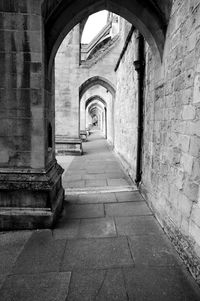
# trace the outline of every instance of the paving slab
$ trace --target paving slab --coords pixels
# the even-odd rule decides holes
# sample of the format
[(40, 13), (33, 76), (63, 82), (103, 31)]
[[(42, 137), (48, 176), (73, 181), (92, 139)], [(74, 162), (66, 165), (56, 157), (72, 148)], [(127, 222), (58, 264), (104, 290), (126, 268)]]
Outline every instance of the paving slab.
[(151, 268), (147, 267), (137, 267), (133, 269), (132, 268), (124, 269), (124, 274), (128, 296), (129, 300), (146, 301), (196, 301), (200, 300), (200, 292), (193, 280), (181, 267), (177, 268), (167, 267), (162, 267), (158, 268), (154, 267)]
[(91, 301), (95, 300), (96, 295), (97, 295), (100, 288), (104, 279), (105, 271), (105, 270), (92, 270), (86, 271), (73, 271), (70, 284), (68, 296), (66, 300), (67, 301)]
[(44, 272), (54, 272), (59, 271), (61, 260), (64, 253), (66, 242), (65, 240), (54, 240), (52, 234), (51, 230), (46, 230), (42, 231), (38, 231), (33, 233), (33, 234), (24, 247), (15, 264), (13, 268), (12, 273), (17, 274), (23, 274), (27, 273), (30, 274)]
[(106, 171), (105, 170), (104, 168), (96, 168), (92, 169), (87, 169), (86, 172), (88, 174), (102, 174)]
[(132, 202), (145, 201), (141, 194), (137, 191), (133, 192), (121, 192), (115, 193), (117, 201), (120, 202)]
[(115, 220), (118, 234), (121, 235), (140, 235), (153, 234), (158, 235), (163, 232), (161, 228), (156, 220), (154, 216), (136, 216), (132, 217), (115, 217)]
[(75, 194), (76, 195), (65, 194), (65, 201), (68, 203), (75, 204), (79, 202), (79, 195)]
[(81, 220), (80, 227), (79, 237), (91, 238), (94, 237), (112, 237), (117, 235), (114, 220), (111, 218), (99, 218), (97, 219), (87, 219)]
[(53, 238), (56, 240), (61, 240), (70, 239), (78, 237), (79, 230), (80, 224), (80, 220), (78, 219), (65, 219), (63, 222), (62, 220), (57, 224), (55, 225), (55, 229), (53, 229)]
[(107, 181), (104, 179), (97, 179), (93, 180), (86, 180), (85, 183), (86, 183), (85, 186), (88, 187), (102, 187), (107, 186)]
[(129, 216), (148, 215), (152, 215), (152, 213), (149, 208), (145, 202), (134, 202), (130, 203), (126, 202), (128, 203), (121, 203), (109, 204), (105, 204), (105, 209), (107, 217), (108, 216)]
[(95, 194), (91, 193), (93, 194), (79, 195), (79, 199), (78, 202), (81, 203), (86, 203), (84, 204), (91, 203), (112, 203), (117, 202), (116, 198), (115, 193), (103, 193)]
[(117, 179), (113, 178), (115, 179), (107, 179), (108, 185), (109, 186), (126, 186), (130, 185), (130, 182), (127, 180), (123, 178), (115, 178)]
[(64, 207), (65, 214), (64, 212), (65, 219), (80, 218), (89, 218), (104, 217), (104, 209), (103, 204), (77, 204), (73, 205), (65, 203)]
[(85, 170), (72, 169), (68, 169), (66, 175), (65, 173), (64, 178), (65, 180), (65, 176), (68, 175), (68, 176), (71, 175), (69, 176), (73, 175), (71, 176), (81, 175), (81, 176), (85, 174)]
[(106, 171), (105, 175), (107, 179), (127, 179), (127, 177), (124, 173), (124, 172), (117, 171), (113, 173), (112, 173), (108, 171)]
[(165, 235), (160, 234), (154, 235), (148, 234), (150, 235), (136, 236), (128, 236), (129, 243), (134, 261), (136, 266), (148, 265), (149, 266), (176, 266), (182, 262), (178, 260), (178, 255)]
[(82, 175), (78, 174), (74, 175), (75, 174), (71, 175), (66, 175), (68, 174), (64, 175), (63, 180), (63, 182), (68, 182), (82, 180)]
[(84, 180), (81, 180), (77, 181), (71, 181), (67, 182), (63, 181), (63, 185), (67, 188), (81, 188), (85, 187), (85, 182)]
[(86, 301), (90, 300), (107, 301), (123, 301), (127, 300), (126, 290), (124, 284), (123, 274), (121, 269), (111, 269), (109, 270), (98, 270), (74, 272), (73, 273), (71, 281), (69, 293), (68, 297), (66, 301)]
[(104, 173), (102, 174), (89, 174), (85, 173), (87, 174), (82, 175), (82, 180), (90, 180), (101, 179), (105, 179), (105, 174)]
[(134, 264), (128, 244), (126, 237), (117, 237), (115, 238), (107, 238), (89, 239), (69, 240), (67, 243), (61, 267), (61, 271), (71, 271), (77, 269), (83, 269), (110, 268), (114, 267), (119, 268), (125, 266), (133, 266)]
[(68, 290), (71, 274), (69, 271), (64, 273), (44, 273), (40, 274), (24, 275), (12, 275), (7, 278), (2, 287), (0, 291), (0, 300), (3, 301), (65, 301), (68, 294)]
[(31, 231), (16, 231), (12, 232), (2, 233), (0, 235), (0, 274), (9, 274), (12, 269), (12, 268), (24, 246), (30, 237), (31, 237), (32, 233)]

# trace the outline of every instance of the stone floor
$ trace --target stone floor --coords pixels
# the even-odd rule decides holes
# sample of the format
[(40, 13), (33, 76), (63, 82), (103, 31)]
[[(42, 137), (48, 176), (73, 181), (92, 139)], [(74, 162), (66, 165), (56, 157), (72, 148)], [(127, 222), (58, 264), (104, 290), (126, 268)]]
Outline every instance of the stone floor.
[(101, 138), (98, 132), (93, 132), (86, 143), (83, 143), (84, 155), (79, 157), (75, 158), (69, 166), (68, 159), (63, 158), (57, 158), (61, 161), (59, 161), (65, 169), (67, 165), (67, 169), (63, 176), (63, 184), (66, 189), (66, 194), (68, 191), (80, 189), (81, 192), (88, 191), (96, 189), (102, 192), (102, 190), (109, 191), (113, 189), (113, 191), (120, 190), (120, 187), (126, 190), (133, 190), (133, 183), (130, 178), (126, 176), (122, 168), (117, 159), (110, 150), (108, 145), (105, 140)]
[(94, 301), (130, 300), (137, 301), (149, 300), (156, 301), (194, 301), (200, 300), (200, 290), (178, 257), (176, 252), (158, 224), (145, 201), (125, 174), (116, 158), (109, 149), (105, 141), (94, 133), (84, 145), (85, 154), (81, 157), (75, 157), (71, 163), (63, 160), (66, 170), (63, 179), (64, 185), (67, 185), (66, 200), (62, 217), (53, 230), (28, 231), (0, 233), (0, 301)]

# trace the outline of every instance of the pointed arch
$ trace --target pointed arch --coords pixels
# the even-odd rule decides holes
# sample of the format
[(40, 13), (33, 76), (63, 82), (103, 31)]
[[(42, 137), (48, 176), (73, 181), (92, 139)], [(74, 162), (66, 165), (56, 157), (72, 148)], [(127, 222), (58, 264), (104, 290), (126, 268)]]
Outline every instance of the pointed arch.
[(113, 96), (115, 96), (115, 92), (116, 90), (113, 84), (108, 80), (102, 77), (98, 76), (95, 76), (88, 79), (80, 86), (79, 91), (79, 93), (80, 101), (83, 95), (87, 90), (93, 86), (97, 85), (101, 85), (102, 86), (109, 91), (112, 95)]
[(141, 33), (149, 44), (156, 59), (161, 61), (163, 53), (165, 40), (165, 36), (171, 9), (172, 0), (103, 0), (73, 0), (75, 1), (67, 0), (44, 0), (42, 6), (42, 11), (44, 23), (46, 53), (47, 59), (47, 67), (49, 71), (52, 68), (55, 55), (63, 39), (72, 28), (90, 15), (101, 10), (107, 10), (117, 14), (124, 18), (135, 26)]
[(89, 97), (85, 103), (85, 109), (95, 100), (100, 101), (106, 108), (107, 106), (107, 105), (105, 101), (102, 97), (98, 95), (93, 95), (95, 96), (91, 96), (90, 99)]

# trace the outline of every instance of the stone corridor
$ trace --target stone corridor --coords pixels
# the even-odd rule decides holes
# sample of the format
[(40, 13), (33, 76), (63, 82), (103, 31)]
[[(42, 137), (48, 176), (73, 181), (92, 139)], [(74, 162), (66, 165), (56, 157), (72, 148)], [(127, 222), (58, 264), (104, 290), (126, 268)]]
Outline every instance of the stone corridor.
[(84, 153), (83, 157), (65, 158), (59, 158), (60, 162), (65, 169), (63, 177), (63, 185), (66, 186), (64, 210), (60, 219), (53, 230), (22, 231), (4, 232), (0, 233), (0, 301), (6, 301), (94, 301), (109, 301), (116, 300), (142, 301), (146, 300), (159, 301), (200, 301), (200, 291), (194, 280), (186, 269), (143, 198), (134, 185), (124, 172), (117, 158), (110, 149), (105, 139), (96, 132), (89, 137), (89, 141), (83, 144)]
[[(126, 189), (133, 189), (133, 183), (130, 178), (126, 176), (119, 161), (118, 161), (109, 150), (109, 146), (106, 141), (102, 136), (100, 131), (94, 130), (89, 138), (88, 137), (88, 142), (84, 143), (83, 150), (84, 148), (84, 156), (75, 158), (63, 176), (63, 184), (64, 188), (69, 190), (77, 188), (84, 191), (90, 190), (91, 187), (98, 190), (98, 189), (109, 190), (113, 187), (120, 190), (121, 188), (126, 187)], [(62, 163), (62, 159), (58, 156), (59, 163), (65, 168), (65, 163)], [(63, 159), (68, 161), (71, 159), (67, 156)]]

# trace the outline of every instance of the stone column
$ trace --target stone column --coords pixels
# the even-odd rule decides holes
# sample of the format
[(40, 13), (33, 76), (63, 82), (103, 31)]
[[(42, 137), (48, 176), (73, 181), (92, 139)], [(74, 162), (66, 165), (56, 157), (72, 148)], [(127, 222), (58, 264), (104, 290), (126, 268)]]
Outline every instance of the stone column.
[(80, 129), (81, 131), (85, 131), (86, 129), (86, 113), (85, 102), (83, 101), (81, 102), (80, 103)]
[(58, 155), (82, 155), (82, 142), (80, 138), (80, 128), (79, 85), (79, 66), (80, 44), (80, 33), (79, 24), (73, 28), (73, 29), (67, 36), (63, 41), (57, 53), (55, 61), (55, 73), (56, 77), (55, 81), (56, 85), (56, 96), (55, 100), (56, 108), (56, 151)]
[(41, 5), (40, 1), (21, 1), (19, 0), (11, 1), (1, 0), (0, 5), (0, 93), (0, 112), (1, 116), (0, 139), (0, 230), (13, 229), (26, 229), (51, 227), (62, 208), (63, 197), (64, 191), (62, 187), (61, 180), (62, 169), (57, 163), (55, 159), (54, 138), (54, 104), (47, 101), (50, 96), (50, 91), (44, 87), (49, 83), (45, 84), (44, 71), (44, 52), (43, 27), (41, 13)]

